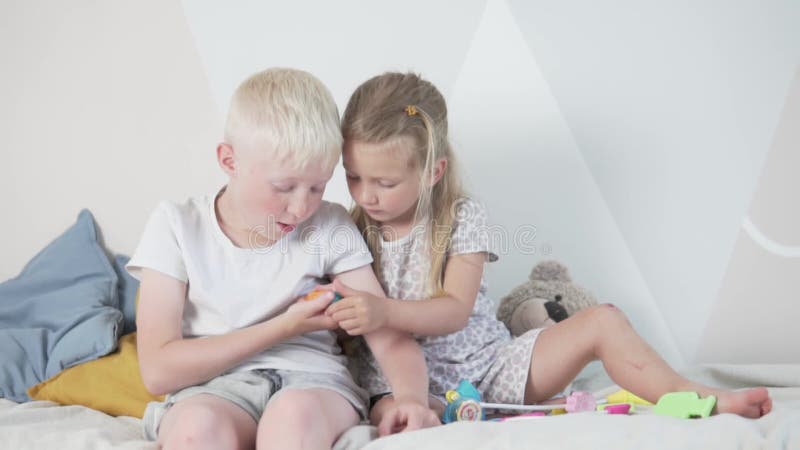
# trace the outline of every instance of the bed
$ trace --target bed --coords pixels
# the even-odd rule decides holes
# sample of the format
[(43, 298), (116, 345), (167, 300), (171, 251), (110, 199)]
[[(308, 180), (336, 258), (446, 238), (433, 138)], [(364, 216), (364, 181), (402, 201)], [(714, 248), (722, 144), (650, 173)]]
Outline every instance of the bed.
[[(539, 449), (637, 449), (641, 448), (664, 449), (800, 449), (800, 365), (723, 365), (698, 367), (684, 373), (694, 379), (731, 388), (760, 385), (769, 386), (774, 402), (773, 412), (757, 421), (730, 415), (723, 415), (693, 420), (664, 417), (642, 412), (627, 416), (604, 415), (597, 413), (582, 413), (504, 422), (464, 422), (377, 439), (375, 427), (359, 425), (346, 432), (336, 444), (335, 449), (363, 449), (367, 450), (467, 448), (474, 449), (534, 448)], [(60, 406), (47, 400), (18, 403), (0, 398), (0, 449), (155, 449), (156, 445), (143, 439), (140, 419), (125, 416), (113, 417), (83, 406)], [(596, 388), (609, 382), (603, 373), (577, 382), (574, 388), (591, 388), (600, 397), (615, 390), (615, 386)]]
[[(102, 244), (93, 216), (84, 209), (75, 224), (33, 258), (16, 278), (0, 283), (0, 449), (154, 449), (157, 445), (144, 439), (140, 416), (150, 396), (140, 381), (135, 347), (135, 282), (123, 269), (127, 256), (109, 254)], [(690, 378), (712, 385), (730, 388), (769, 386), (775, 404), (772, 413), (756, 421), (729, 415), (693, 420), (657, 416), (642, 410), (631, 416), (614, 416), (595, 413), (570, 414), (505, 422), (464, 422), (377, 439), (375, 428), (367, 425), (354, 426), (339, 438), (335, 449), (409, 449), (473, 448), (480, 449), (525, 448), (675, 449), (680, 448), (800, 449), (800, 364), (766, 365), (765, 364), (704, 366), (683, 372)], [(596, 363), (573, 383), (572, 389), (590, 391), (601, 397), (617, 389)]]

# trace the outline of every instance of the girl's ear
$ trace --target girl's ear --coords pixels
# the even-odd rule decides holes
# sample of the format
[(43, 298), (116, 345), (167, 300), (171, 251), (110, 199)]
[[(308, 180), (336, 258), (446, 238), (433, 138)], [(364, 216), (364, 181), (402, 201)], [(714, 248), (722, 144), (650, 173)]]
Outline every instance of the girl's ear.
[(229, 177), (233, 176), (236, 168), (236, 164), (235, 153), (233, 148), (230, 144), (224, 143), (220, 143), (217, 147), (217, 155), (218, 163), (222, 169)]
[(441, 158), (436, 161), (434, 167), (433, 175), (433, 179), (431, 181), (431, 186), (436, 185), (446, 172), (448, 164), (448, 160), (445, 158)]

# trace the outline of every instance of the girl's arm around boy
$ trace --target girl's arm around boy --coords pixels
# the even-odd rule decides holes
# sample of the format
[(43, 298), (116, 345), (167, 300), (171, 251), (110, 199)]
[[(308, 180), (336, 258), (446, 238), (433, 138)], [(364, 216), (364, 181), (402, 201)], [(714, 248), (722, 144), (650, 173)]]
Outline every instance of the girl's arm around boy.
[(347, 298), (330, 306), (326, 311), (339, 325), (342, 329), (352, 335), (360, 335), (384, 327), (405, 331), (420, 336), (439, 336), (457, 332), (465, 327), (472, 312), (479, 291), (485, 257), (485, 253), (468, 253), (449, 256), (445, 271), (443, 292), (433, 298), (410, 301), (387, 298), (362, 289), (355, 289), (341, 280), (334, 283), (334, 289)]
[[(428, 408), (428, 376), (423, 353), (414, 338), (408, 333), (384, 327), (364, 334), (364, 338), (390, 385), (395, 399), (394, 408), (383, 415), (379, 427), (380, 436), (388, 434), (433, 426), (440, 423), (435, 413)], [(339, 274), (335, 278), (335, 285), (343, 284), (379, 297), (384, 297), (383, 291), (370, 266), (363, 266), (357, 269)]]

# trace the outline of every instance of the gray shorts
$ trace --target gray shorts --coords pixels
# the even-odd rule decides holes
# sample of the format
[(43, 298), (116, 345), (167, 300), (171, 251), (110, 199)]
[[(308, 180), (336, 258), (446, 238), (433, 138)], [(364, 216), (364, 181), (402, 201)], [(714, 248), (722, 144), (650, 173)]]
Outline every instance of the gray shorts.
[(269, 369), (227, 373), (200, 385), (188, 387), (166, 397), (164, 402), (151, 402), (147, 405), (143, 419), (144, 434), (151, 440), (156, 440), (160, 422), (171, 406), (178, 402), (194, 395), (203, 394), (210, 394), (227, 400), (242, 408), (258, 423), (261, 416), (268, 403), (289, 389), (305, 389), (318, 388), (331, 390), (343, 396), (354, 408), (362, 420), (367, 417), (367, 409), (368, 395), (366, 391), (357, 386), (350, 376), (331, 374)]

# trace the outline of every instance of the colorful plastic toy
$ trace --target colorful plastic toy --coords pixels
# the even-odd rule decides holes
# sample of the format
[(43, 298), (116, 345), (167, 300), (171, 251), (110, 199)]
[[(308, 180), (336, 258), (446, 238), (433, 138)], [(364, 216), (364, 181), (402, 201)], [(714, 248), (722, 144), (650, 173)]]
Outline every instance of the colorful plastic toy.
[(595, 410), (597, 404), (592, 394), (587, 392), (582, 392), (574, 392), (567, 397), (565, 409), (569, 413), (591, 411)]
[(485, 413), (480, 402), (480, 393), (468, 380), (462, 380), (456, 390), (449, 390), (446, 394), (447, 405), (443, 414), (442, 420), (445, 424), (457, 421), (476, 421), (485, 420)]
[[(302, 300), (311, 300), (315, 299), (324, 294), (331, 291), (318, 288), (315, 288), (304, 296), (303, 295)], [(334, 291), (334, 298), (331, 303), (333, 303), (344, 298), (340, 294)]]
[(548, 414), (542, 411), (533, 411), (535, 412), (526, 413), (512, 416), (496, 418), (490, 420), (492, 421), (501, 422), (523, 420), (544, 417)]
[(598, 411), (604, 411), (609, 414), (626, 415), (634, 411), (635, 409), (633, 403), (615, 403), (611, 404), (608, 404), (596, 406)]
[(665, 415), (680, 418), (691, 418), (708, 417), (716, 404), (716, 397), (711, 395), (703, 399), (699, 398), (698, 394), (694, 392), (671, 392), (663, 395), (654, 407), (653, 412), (660, 415)]
[(580, 412), (593, 411), (598, 403), (605, 403), (605, 400), (595, 401), (594, 397), (590, 393), (581, 391), (575, 391), (566, 398), (566, 404), (551, 404), (525, 405), (494, 403), (488, 403), (482, 402), (481, 406), (486, 409), (507, 410), (536, 411), (546, 411), (553, 415)]
[(643, 405), (652, 405), (652, 403), (637, 396), (626, 390), (620, 390), (607, 396), (606, 398), (609, 404), (616, 403), (627, 403)]
[(573, 413), (578, 412), (594, 411), (597, 403), (592, 395), (587, 392), (573, 392), (566, 400), (567, 404), (524, 405), (481, 402), (480, 392), (467, 380), (462, 380), (456, 390), (450, 390), (446, 394), (447, 405), (443, 414), (442, 420), (444, 424), (456, 421), (474, 421), (485, 420), (485, 410), (514, 410), (527, 412), (531, 415), (539, 416), (533, 412), (549, 412), (553, 415), (569, 412)]

